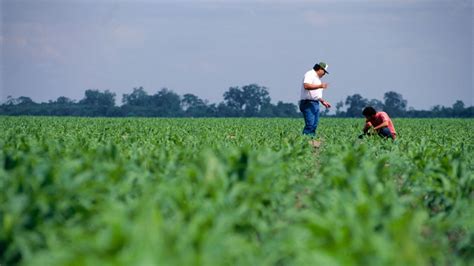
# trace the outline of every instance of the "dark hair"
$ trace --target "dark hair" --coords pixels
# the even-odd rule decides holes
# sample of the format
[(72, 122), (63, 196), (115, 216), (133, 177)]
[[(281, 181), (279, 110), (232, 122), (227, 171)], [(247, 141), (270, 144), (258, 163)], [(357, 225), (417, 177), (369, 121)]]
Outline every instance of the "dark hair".
[(365, 116), (371, 116), (376, 114), (376, 111), (373, 107), (369, 106), (370, 107), (365, 107), (362, 113)]
[(313, 68), (313, 70), (318, 71), (319, 69), (323, 69), (319, 64), (315, 64)]

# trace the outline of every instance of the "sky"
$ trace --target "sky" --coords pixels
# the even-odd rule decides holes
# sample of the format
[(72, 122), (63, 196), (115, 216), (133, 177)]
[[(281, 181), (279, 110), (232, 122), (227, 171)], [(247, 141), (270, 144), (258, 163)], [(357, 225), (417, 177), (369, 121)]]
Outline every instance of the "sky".
[(142, 86), (151, 95), (165, 87), (179, 94), (192, 93), (212, 103), (221, 102), (223, 93), (233, 86), (242, 86), (253, 83), (267, 87), (273, 102), (280, 101), (298, 103), (303, 74), (319, 61), (327, 62), (329, 74), (322, 79), (330, 84), (323, 97), (333, 104), (357, 93), (368, 99), (382, 99), (386, 91), (398, 91), (408, 102), (408, 106), (417, 109), (428, 109), (436, 105), (450, 106), (457, 100), (462, 100), (467, 106), (473, 105), (473, 0), (352, 0), (276, 1), (196, 0), (192, 1), (112, 0), (0, 0), (0, 102), (5, 102), (8, 97), (27, 96), (39, 103), (65, 96), (75, 100), (83, 99), (86, 89), (108, 90), (116, 94), (117, 105), (121, 103), (122, 95)]

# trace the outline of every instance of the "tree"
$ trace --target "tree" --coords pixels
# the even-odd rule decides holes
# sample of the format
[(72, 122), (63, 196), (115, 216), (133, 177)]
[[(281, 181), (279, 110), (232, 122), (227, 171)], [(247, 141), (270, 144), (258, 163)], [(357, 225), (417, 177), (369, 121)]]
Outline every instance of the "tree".
[(440, 113), (442, 109), (442, 106), (440, 105), (436, 105), (432, 107), (431, 110), (433, 113)]
[(225, 105), (229, 108), (229, 110), (235, 111), (237, 113), (242, 111), (245, 104), (245, 99), (244, 101), (243, 92), (238, 88), (240, 87), (230, 87), (228, 91), (225, 92), (223, 96)]
[(63, 105), (74, 104), (74, 101), (64, 96), (60, 96), (60, 98), (59, 96), (55, 102), (51, 102), (54, 104), (59, 104)]
[(220, 102), (216, 107), (216, 116), (219, 117), (236, 117), (241, 116), (241, 112), (240, 112), (234, 108), (223, 102)]
[(372, 99), (368, 101), (367, 106), (371, 106), (372, 107), (378, 111), (380, 111), (384, 109), (384, 105), (382, 101), (376, 99)]
[(27, 105), (36, 104), (30, 97), (20, 96), (18, 99), (18, 105)]
[(183, 98), (181, 101), (181, 106), (184, 111), (186, 116), (197, 117), (202, 117), (210, 115), (209, 108), (208, 110), (207, 102), (192, 94), (185, 94), (184, 96), (183, 94)]
[(337, 117), (344, 116), (344, 112), (342, 111), (341, 110), (341, 109), (344, 105), (343, 101), (340, 101), (336, 103), (336, 115)]
[(221, 108), (223, 111), (224, 109), (228, 112), (233, 116), (247, 116), (245, 117), (257, 116), (262, 107), (263, 106), (270, 103), (271, 99), (269, 95), (267, 87), (262, 87), (256, 84), (248, 84), (250, 85), (243, 86), (241, 90), (239, 87), (231, 87), (228, 91), (224, 93), (224, 101), (227, 108)]
[(201, 107), (206, 105), (205, 101), (204, 101), (197, 96), (192, 94), (185, 94), (184, 93), (183, 98), (181, 101), (181, 105), (183, 109), (183, 110), (187, 110), (190, 108), (197, 107)]
[(362, 114), (363, 109), (367, 106), (367, 99), (363, 98), (360, 94), (355, 94), (347, 97), (345, 103), (348, 107), (346, 112), (346, 116), (349, 117), (360, 117)]
[(115, 106), (115, 93), (111, 93), (111, 92), (107, 90), (103, 92), (101, 92), (98, 90), (86, 90), (84, 99), (80, 100), (79, 104), (84, 105), (98, 106), (107, 107), (111, 107)]
[(5, 104), (6, 105), (14, 105), (16, 104), (15, 101), (17, 99), (13, 98), (10, 94), (8, 97), (7, 95), (7, 100)]
[(155, 115), (159, 116), (174, 117), (182, 115), (181, 102), (180, 96), (172, 91), (167, 89), (168, 88), (164, 88), (151, 96), (151, 100), (150, 103)]
[(452, 108), (455, 115), (459, 115), (464, 111), (465, 107), (464, 103), (463, 102), (463, 101), (458, 100), (453, 104)]
[(271, 100), (269, 96), (268, 89), (265, 87), (261, 87), (256, 84), (251, 84), (242, 87), (243, 96), (245, 104), (244, 116), (248, 117), (257, 116), (262, 106), (262, 105), (269, 104)]
[(79, 111), (79, 115), (84, 116), (90, 116), (94, 117), (101, 116), (111, 116), (111, 112), (115, 113), (114, 109), (115, 105), (115, 94), (107, 90), (101, 93), (99, 90), (85, 90), (85, 97), (79, 101), (78, 105)]
[(393, 117), (402, 116), (405, 114), (407, 105), (407, 101), (403, 99), (402, 95), (393, 91), (389, 91), (384, 94), (384, 111), (388, 113), (389, 115)]
[(7, 96), (6, 106), (7, 105), (26, 105), (37, 104), (29, 97), (21, 96), (17, 98), (13, 98), (12, 96)]
[(140, 88), (133, 88), (133, 92), (130, 94), (123, 94), (122, 101), (123, 105), (140, 106), (145, 106), (149, 105), (150, 101), (150, 97), (144, 89), (143, 87), (138, 87)]
[(297, 110), (297, 106), (295, 104), (291, 103), (285, 103), (281, 101), (279, 101), (276, 106), (276, 108), (277, 112), (275, 112), (275, 116), (280, 117), (299, 117), (300, 115)]
[(274, 105), (270, 103), (266, 103), (262, 105), (260, 110), (259, 112), (259, 116), (264, 117), (299, 117), (299, 115), (297, 111), (297, 107), (295, 104), (289, 103), (285, 103), (281, 101), (280, 101), (275, 105)]

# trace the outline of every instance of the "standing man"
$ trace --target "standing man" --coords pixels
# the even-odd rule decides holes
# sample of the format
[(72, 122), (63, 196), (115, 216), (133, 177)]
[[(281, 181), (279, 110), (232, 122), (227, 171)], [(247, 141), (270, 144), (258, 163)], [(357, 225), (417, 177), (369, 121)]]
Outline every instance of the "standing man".
[(365, 135), (369, 135), (369, 129), (373, 127), (373, 129), (377, 132), (379, 136), (386, 138), (390, 138), (395, 140), (396, 136), (396, 132), (393, 124), (390, 118), (386, 112), (377, 112), (374, 108), (369, 106), (364, 109), (362, 113), (366, 119), (366, 123), (363, 130), (363, 134), (358, 137), (361, 138)]
[(320, 103), (327, 108), (331, 108), (331, 104), (322, 98), (323, 90), (327, 88), (329, 84), (321, 82), (321, 78), (326, 74), (328, 74), (327, 70), (328, 66), (325, 62), (321, 62), (314, 65), (313, 69), (312, 69), (305, 73), (303, 83), (301, 89), (301, 94), (299, 106), (301, 112), (302, 112), (305, 122), (305, 126), (303, 130), (303, 134), (308, 136), (315, 137), (317, 128), (319, 121), (319, 103)]

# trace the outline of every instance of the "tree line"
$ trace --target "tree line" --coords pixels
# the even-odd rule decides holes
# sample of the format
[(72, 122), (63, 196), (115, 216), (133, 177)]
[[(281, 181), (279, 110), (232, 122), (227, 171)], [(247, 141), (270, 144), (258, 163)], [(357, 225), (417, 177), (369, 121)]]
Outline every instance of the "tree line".
[[(392, 117), (400, 117), (423, 118), (435, 117), (446, 118), (450, 117), (465, 118), (474, 117), (474, 106), (466, 107), (463, 101), (458, 100), (450, 107), (448, 107), (437, 105), (428, 110), (415, 110), (413, 107), (407, 108), (407, 100), (405, 100), (401, 94), (393, 91), (389, 91), (384, 94), (383, 101), (375, 99), (367, 99), (359, 94), (355, 94), (347, 97), (345, 101), (341, 101), (336, 104), (336, 117), (361, 117), (361, 110), (367, 106), (372, 106), (378, 111), (382, 110), (388, 113)], [(345, 111), (342, 110), (344, 106), (347, 107)]]
[[(193, 94), (179, 95), (171, 90), (164, 88), (151, 95), (146, 92), (143, 87), (134, 88), (131, 93), (122, 95), (122, 105), (116, 106), (116, 94), (109, 91), (86, 90), (82, 99), (78, 101), (62, 96), (48, 102), (36, 103), (31, 98), (24, 96), (14, 98), (9, 96), (6, 102), (0, 105), (0, 115), (28, 115), (61, 116), (117, 117), (301, 117), (296, 104), (279, 101), (275, 104), (271, 103), (271, 98), (266, 87), (254, 83), (240, 87), (230, 87), (223, 95), (223, 101), (219, 103), (210, 103)], [(367, 106), (372, 106), (378, 110), (383, 110), (393, 117), (474, 117), (474, 107), (466, 107), (462, 101), (457, 101), (452, 107), (436, 106), (429, 110), (416, 110), (412, 108), (407, 109), (407, 101), (398, 93), (391, 91), (385, 93), (383, 101), (375, 99), (367, 99), (358, 94), (347, 96), (346, 101), (340, 101), (335, 105), (336, 113), (329, 116), (329, 110), (323, 110), (321, 116), (350, 117), (361, 117), (361, 110)]]
[(217, 104), (208, 102), (193, 94), (185, 94), (181, 96), (171, 90), (164, 88), (151, 95), (146, 92), (143, 87), (134, 88), (131, 93), (122, 95), (122, 105), (118, 107), (115, 103), (116, 94), (109, 91), (86, 90), (83, 99), (75, 101), (63, 96), (59, 97), (54, 101), (50, 101), (46, 103), (35, 103), (31, 98), (23, 96), (16, 98), (8, 97), (7, 101), (0, 106), (0, 115), (32, 115), (65, 116), (85, 116), (126, 117), (130, 116), (151, 117), (295, 117), (299, 116), (295, 104), (280, 101), (275, 104), (271, 103), (271, 99), (267, 88), (256, 84), (250, 84), (240, 87), (230, 87), (223, 95), (224, 101)]

